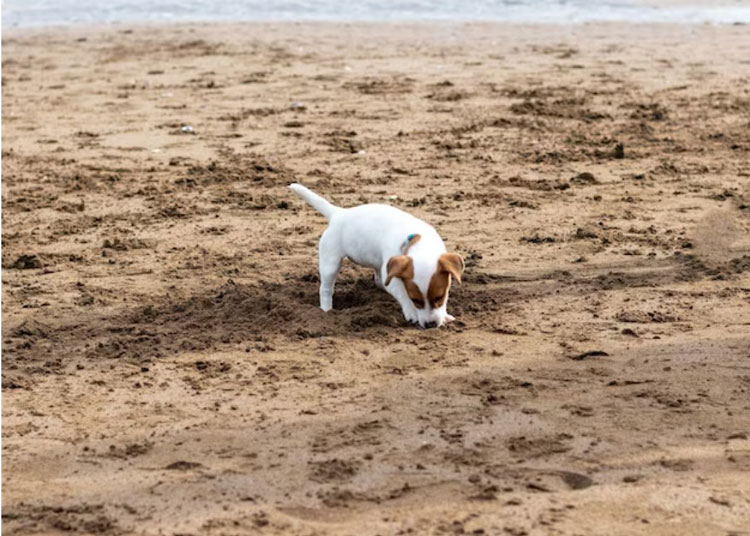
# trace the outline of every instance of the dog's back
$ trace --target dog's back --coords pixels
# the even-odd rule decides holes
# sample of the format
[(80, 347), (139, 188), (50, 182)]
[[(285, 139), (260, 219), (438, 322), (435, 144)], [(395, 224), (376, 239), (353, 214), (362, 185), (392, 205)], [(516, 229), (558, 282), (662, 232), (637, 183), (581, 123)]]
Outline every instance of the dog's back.
[(434, 247), (438, 250), (446, 251), (443, 242), (433, 227), (412, 215), (392, 206), (381, 204), (366, 204), (340, 210), (331, 217), (329, 229), (337, 233), (345, 255), (357, 263), (378, 269), (389, 257), (402, 254), (400, 247), (409, 234), (419, 234), (422, 238), (415, 247)]

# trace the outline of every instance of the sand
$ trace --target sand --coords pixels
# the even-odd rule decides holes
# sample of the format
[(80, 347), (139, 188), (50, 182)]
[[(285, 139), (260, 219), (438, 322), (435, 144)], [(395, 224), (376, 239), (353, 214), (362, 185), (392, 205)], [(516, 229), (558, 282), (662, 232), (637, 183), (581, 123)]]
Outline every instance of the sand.
[[(274, 24), (88, 28), (5, 32), (3, 47), (3, 346), (3, 529), (9, 534), (92, 533), (102, 534), (560, 534), (745, 535), (750, 523), (750, 49), (747, 27), (592, 25), (579, 26)], [(448, 309), (458, 320), (445, 328), (425, 331), (405, 324), (396, 303), (374, 286), (369, 271), (347, 264), (341, 274), (331, 314), (317, 309), (316, 245), (325, 220), (285, 188), (299, 180), (343, 206), (387, 201), (431, 222), (467, 263), (463, 285), (453, 287)]]

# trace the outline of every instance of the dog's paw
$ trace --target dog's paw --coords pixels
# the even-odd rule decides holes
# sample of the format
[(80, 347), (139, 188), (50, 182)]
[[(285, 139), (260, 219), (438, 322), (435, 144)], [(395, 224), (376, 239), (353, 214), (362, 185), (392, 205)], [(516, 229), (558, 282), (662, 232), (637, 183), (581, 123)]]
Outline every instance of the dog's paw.
[(404, 316), (407, 321), (408, 322), (412, 324), (418, 323), (418, 316), (416, 312), (417, 311), (404, 310), (403, 312)]
[(455, 317), (453, 315), (447, 314), (446, 313), (445, 321), (446, 323), (450, 322), (455, 321)]

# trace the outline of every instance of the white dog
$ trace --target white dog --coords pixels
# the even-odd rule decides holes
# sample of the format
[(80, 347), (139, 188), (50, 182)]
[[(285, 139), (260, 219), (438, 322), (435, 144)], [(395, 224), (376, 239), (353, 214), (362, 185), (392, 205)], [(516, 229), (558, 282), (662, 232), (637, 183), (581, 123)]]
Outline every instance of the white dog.
[(358, 264), (373, 268), (376, 285), (390, 294), (400, 303), (406, 321), (417, 322), (423, 327), (436, 327), (455, 319), (445, 311), (452, 275), (460, 284), (464, 266), (463, 258), (455, 253), (447, 253), (443, 241), (433, 227), (408, 213), (387, 205), (369, 204), (348, 208), (336, 207), (301, 184), (292, 184), (289, 188), (328, 219), (329, 225), (321, 237), (319, 245), (320, 306), (323, 311), (331, 310), (335, 280), (345, 257)]

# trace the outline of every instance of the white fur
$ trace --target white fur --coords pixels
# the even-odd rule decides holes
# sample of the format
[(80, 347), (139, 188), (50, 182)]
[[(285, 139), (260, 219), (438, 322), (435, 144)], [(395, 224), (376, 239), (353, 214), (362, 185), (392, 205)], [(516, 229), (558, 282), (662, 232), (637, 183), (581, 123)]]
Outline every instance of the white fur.
[(385, 290), (398, 301), (407, 321), (417, 323), (424, 327), (431, 324), (439, 326), (454, 318), (446, 312), (447, 297), (441, 308), (433, 309), (428, 302), (422, 310), (416, 308), (409, 297), (401, 278), (393, 277), (387, 287), (383, 285), (388, 273), (387, 265), (390, 258), (404, 254), (400, 248), (410, 234), (419, 234), (422, 238), (410, 247), (408, 254), (413, 259), (414, 281), (426, 299), (431, 278), (437, 269), (440, 256), (447, 252), (443, 241), (433, 227), (421, 220), (399, 209), (384, 204), (367, 204), (349, 208), (336, 207), (304, 186), (296, 183), (289, 186), (294, 192), (328, 219), (329, 225), (322, 235), (319, 244), (320, 293), (320, 306), (323, 311), (331, 310), (335, 281), (344, 257), (360, 265), (373, 268), (376, 285)]

